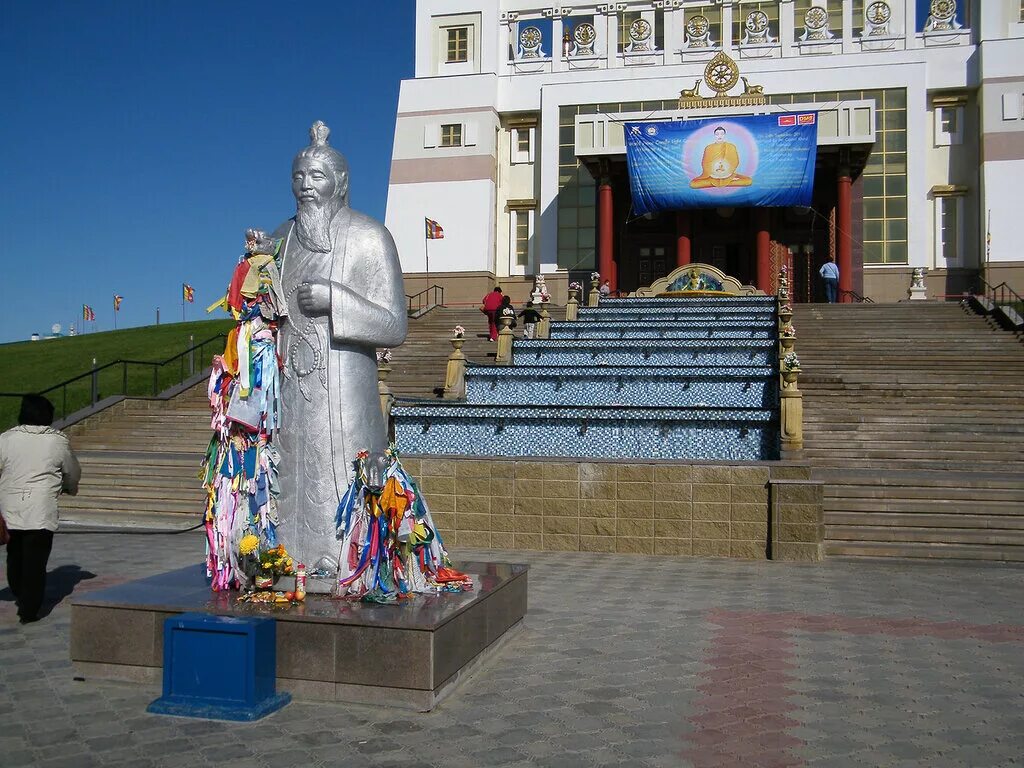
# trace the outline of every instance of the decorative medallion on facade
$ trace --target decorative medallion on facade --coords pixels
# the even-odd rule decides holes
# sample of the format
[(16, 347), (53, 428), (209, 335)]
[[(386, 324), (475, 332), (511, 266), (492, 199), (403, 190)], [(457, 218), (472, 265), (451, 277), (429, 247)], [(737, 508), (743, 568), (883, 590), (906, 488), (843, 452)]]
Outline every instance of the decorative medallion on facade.
[(739, 70), (734, 60), (723, 52), (719, 52), (706, 66), (704, 73), (706, 83), (715, 91), (717, 97), (723, 96), (739, 82)]
[(748, 45), (767, 44), (776, 41), (770, 34), (770, 24), (768, 15), (758, 9), (747, 14), (744, 24), (744, 36), (741, 44)]
[(710, 36), (710, 21), (706, 16), (698, 14), (691, 17), (686, 23), (685, 27), (687, 48), (707, 48), (713, 46), (713, 42)]
[(932, 0), (930, 7), (930, 14), (926, 22), (925, 27), (925, 32), (942, 31), (954, 31), (962, 27), (956, 20), (957, 5), (956, 0)]
[(594, 46), (596, 39), (596, 30), (592, 24), (586, 22), (578, 24), (573, 34), (576, 45), (575, 55), (580, 56), (591, 56), (595, 55)]
[[(737, 63), (725, 52), (719, 52), (706, 64), (703, 80), (698, 79), (692, 88), (680, 91), (679, 108), (737, 106), (765, 105), (767, 102), (762, 85), (751, 85), (746, 77), (741, 77)], [(703, 97), (699, 93), (701, 82), (706, 82), (715, 95)], [(728, 92), (741, 81), (743, 81), (743, 94), (729, 97)]]
[(812, 6), (804, 13), (804, 22), (805, 32), (802, 39), (806, 41), (820, 41), (832, 39), (832, 34), (829, 30), (829, 20), (827, 10), (819, 6)]
[(634, 21), (631, 25), (629, 31), (629, 35), (631, 42), (630, 52), (651, 51), (651, 39), (653, 31), (650, 23), (642, 18)]
[(885, 36), (889, 35), (889, 23), (891, 19), (891, 6), (886, 2), (880, 1), (870, 3), (865, 9), (865, 32), (866, 36)]
[(519, 36), (521, 51), (521, 59), (540, 58), (543, 39), (540, 29), (534, 26), (528, 26), (521, 31)]

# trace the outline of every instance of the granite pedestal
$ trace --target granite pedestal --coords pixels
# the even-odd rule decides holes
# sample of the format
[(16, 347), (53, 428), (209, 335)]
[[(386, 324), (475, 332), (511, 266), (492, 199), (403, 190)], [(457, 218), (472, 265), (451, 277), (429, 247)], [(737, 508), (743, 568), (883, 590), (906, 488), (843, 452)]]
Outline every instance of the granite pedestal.
[(527, 565), (497, 563), (459, 563), (459, 569), (473, 577), (472, 592), (422, 595), (395, 605), (357, 603), (308, 594), (305, 603), (288, 607), (237, 602), (237, 592), (211, 592), (200, 564), (89, 593), (71, 602), (71, 658), (79, 677), (159, 684), (162, 673), (164, 619), (184, 612), (197, 612), (228, 616), (270, 616), (277, 619), (277, 687), (300, 700), (347, 701), (429, 711), (463, 679), (503, 645), (519, 627), (527, 609)]

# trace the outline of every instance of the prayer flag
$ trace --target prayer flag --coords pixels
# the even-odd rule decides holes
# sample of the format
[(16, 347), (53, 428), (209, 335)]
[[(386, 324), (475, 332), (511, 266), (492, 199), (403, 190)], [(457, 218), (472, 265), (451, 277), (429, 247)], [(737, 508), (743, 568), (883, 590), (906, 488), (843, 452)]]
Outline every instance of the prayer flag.
[(83, 304), (82, 311), (83, 321), (95, 321), (95, 314), (91, 307), (87, 304)]
[(444, 239), (444, 232), (440, 224), (437, 222), (428, 218), (425, 218), (426, 239)]
[(122, 301), (123, 301), (123, 297), (115, 294), (113, 298), (114, 306), (114, 311), (119, 311), (120, 306)]
[(186, 283), (183, 283), (183, 300), (189, 303), (194, 303), (194, 288)]

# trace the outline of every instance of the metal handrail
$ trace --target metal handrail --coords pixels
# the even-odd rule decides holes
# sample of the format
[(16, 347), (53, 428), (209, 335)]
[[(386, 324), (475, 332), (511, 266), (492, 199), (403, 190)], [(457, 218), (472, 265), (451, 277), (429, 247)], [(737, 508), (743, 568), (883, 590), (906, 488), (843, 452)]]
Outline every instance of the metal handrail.
[(841, 290), (838, 294), (839, 302), (842, 303), (845, 298), (849, 298), (851, 303), (876, 303), (870, 297), (864, 296), (852, 290)]
[[(198, 355), (200, 361), (205, 359), (205, 348), (216, 343), (220, 351), (228, 335), (218, 334), (190, 347), (164, 361), (145, 361), (126, 359), (119, 359), (87, 371), (32, 394), (48, 395), (60, 391), (59, 397), (50, 397), (55, 406), (55, 421), (63, 420), (72, 412), (88, 405), (94, 406), (102, 399), (116, 395), (156, 396), (164, 389), (182, 383), (197, 373), (196, 360)], [(129, 376), (129, 366), (148, 367), (152, 370), (152, 386), (150, 391), (148, 377), (145, 387), (138, 386), (138, 381)], [(75, 392), (71, 398), (71, 411), (69, 407), (68, 387), (89, 378), (89, 393), (87, 398)], [(104, 377), (107, 391), (102, 391), (100, 384), (101, 373), (121, 366), (120, 378)], [(27, 392), (18, 393), (0, 392), (0, 397), (22, 398)], [(163, 374), (172, 370), (176, 362), (178, 366), (177, 376), (169, 379)], [(206, 368), (205, 362), (198, 370)]]
[[(978, 281), (980, 290), (971, 292), (975, 295), (983, 295), (991, 301), (995, 305), (1013, 305), (1019, 312), (1024, 306), (1024, 299), (1011, 288), (1005, 281), (995, 286), (991, 286), (985, 279), (979, 276)], [(1012, 296), (1012, 300), (1007, 299)]]
[(445, 307), (443, 286), (434, 284), (413, 295), (407, 295), (407, 313), (410, 315), (423, 312), (437, 306)]

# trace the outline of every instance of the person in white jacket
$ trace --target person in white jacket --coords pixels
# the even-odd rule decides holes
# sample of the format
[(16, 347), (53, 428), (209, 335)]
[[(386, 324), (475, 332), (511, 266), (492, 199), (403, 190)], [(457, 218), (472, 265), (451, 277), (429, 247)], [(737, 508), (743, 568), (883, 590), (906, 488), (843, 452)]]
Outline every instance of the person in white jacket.
[(19, 618), (22, 624), (37, 621), (45, 592), (47, 564), (58, 523), (57, 499), (63, 491), (72, 495), (77, 494), (81, 469), (65, 435), (52, 427), (54, 408), (47, 398), (37, 395), (28, 395), (23, 398), (18, 425), (0, 435), (0, 511), (9, 530), (10, 538), (7, 547), (7, 572), (8, 582), (17, 602)]

